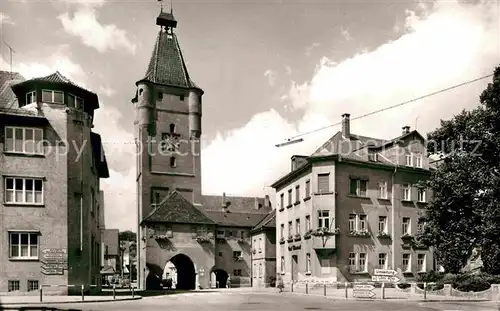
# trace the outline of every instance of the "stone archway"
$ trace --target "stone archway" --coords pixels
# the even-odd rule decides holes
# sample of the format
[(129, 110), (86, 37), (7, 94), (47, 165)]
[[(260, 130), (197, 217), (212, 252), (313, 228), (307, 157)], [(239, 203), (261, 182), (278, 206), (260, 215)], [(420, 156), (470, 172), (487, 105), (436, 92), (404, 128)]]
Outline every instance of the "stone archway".
[[(175, 288), (183, 290), (192, 290), (196, 289), (196, 271), (195, 266), (193, 262), (187, 255), (181, 254), (177, 254), (171, 258), (169, 262), (175, 266), (176, 277), (176, 281)], [(168, 262), (166, 266), (167, 268)]]
[(216, 269), (212, 271), (215, 275), (216, 283), (216, 287), (221, 288), (225, 288), (227, 287), (228, 273), (224, 270), (220, 269)]

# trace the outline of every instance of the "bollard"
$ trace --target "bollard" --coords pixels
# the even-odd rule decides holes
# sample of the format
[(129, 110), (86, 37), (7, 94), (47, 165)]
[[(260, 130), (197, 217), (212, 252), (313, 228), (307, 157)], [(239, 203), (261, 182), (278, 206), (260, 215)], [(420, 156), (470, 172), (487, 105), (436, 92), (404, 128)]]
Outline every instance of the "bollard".
[(117, 299), (116, 298), (116, 284), (113, 284), (113, 300)]
[(428, 283), (424, 282), (424, 300), (426, 300), (427, 292), (427, 284)]
[(131, 287), (132, 294), (132, 298), (134, 298), (134, 286)]
[(308, 283), (304, 284), (306, 285), (305, 289), (305, 293), (308, 294)]
[(381, 299), (384, 300), (385, 298), (385, 283), (382, 283), (381, 286)]
[(82, 283), (81, 288), (81, 293), (82, 301), (84, 301), (84, 286)]
[(326, 284), (324, 284), (324, 295), (325, 297), (327, 293)]
[(345, 282), (345, 299), (348, 299), (348, 284), (349, 283)]
[(42, 302), (43, 298), (43, 287), (41, 284), (39, 287), (40, 302)]

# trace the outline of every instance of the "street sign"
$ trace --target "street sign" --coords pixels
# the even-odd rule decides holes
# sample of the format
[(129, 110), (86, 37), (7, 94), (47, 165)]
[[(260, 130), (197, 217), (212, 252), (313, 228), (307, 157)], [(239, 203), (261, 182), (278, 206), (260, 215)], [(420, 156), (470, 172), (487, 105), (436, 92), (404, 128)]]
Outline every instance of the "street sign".
[(373, 285), (367, 284), (357, 284), (353, 286), (354, 291), (370, 291), (374, 289), (375, 287)]
[(393, 276), (372, 276), (372, 281), (377, 282), (385, 282), (396, 283), (400, 281), (401, 280), (397, 277)]
[(63, 269), (59, 269), (47, 268), (42, 267), (41, 272), (46, 275), (62, 275), (64, 274), (64, 270)]
[(397, 273), (398, 272), (394, 270), (382, 269), (375, 269), (374, 272), (375, 275), (378, 276), (395, 276)]
[(371, 298), (375, 296), (375, 293), (371, 291), (354, 291), (353, 293), (353, 297), (356, 298)]

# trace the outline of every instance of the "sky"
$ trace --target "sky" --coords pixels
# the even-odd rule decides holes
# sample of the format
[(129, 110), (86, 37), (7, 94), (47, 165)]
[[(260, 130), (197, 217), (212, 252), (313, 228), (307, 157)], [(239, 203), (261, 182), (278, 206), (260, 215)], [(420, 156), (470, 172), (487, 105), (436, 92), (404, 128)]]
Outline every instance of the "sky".
[[(176, 31), (191, 77), (205, 92), (203, 99), (202, 168), (202, 190), (204, 194), (254, 196), (273, 195), (269, 185), (290, 170), (290, 157), (296, 154), (308, 156), (341, 128), (335, 126), (303, 136), (304, 142), (279, 148), (274, 146), (293, 136), (340, 122), (342, 113), (350, 113), (352, 118), (476, 78), (490, 74), (500, 62), (500, 5), (498, 1), (461, 0), (430, 1), (388, 0), (367, 1), (355, 0), (232, 0), (173, 0), (173, 10), (178, 23)], [(131, 100), (135, 93), (135, 82), (144, 76), (158, 30), (155, 21), (160, 9), (157, 0), (126, 1), (122, 0), (9, 0), (0, 5), (3, 40), (14, 49), (12, 68), (28, 78), (47, 75), (57, 70), (75, 82), (98, 93), (101, 107), (96, 113), (94, 130), (102, 135), (111, 177), (100, 182), (105, 194), (105, 219), (107, 228), (136, 229), (136, 197), (133, 128), (134, 111)], [(352, 122), (351, 133), (389, 139), (400, 135), (402, 126), (408, 125), (425, 135), (439, 126), (441, 119), (449, 119), (464, 109), (472, 109), (479, 105), (479, 96), (491, 78)], [(0, 55), (1, 70), (10, 70), (9, 50), (3, 43)]]

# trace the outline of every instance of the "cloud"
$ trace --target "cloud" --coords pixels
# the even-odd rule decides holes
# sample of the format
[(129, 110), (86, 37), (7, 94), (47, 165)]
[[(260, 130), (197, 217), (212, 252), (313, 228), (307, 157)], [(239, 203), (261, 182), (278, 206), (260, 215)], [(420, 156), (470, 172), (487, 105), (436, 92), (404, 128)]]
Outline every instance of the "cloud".
[(314, 43), (307, 47), (306, 50), (305, 54), (306, 56), (310, 56), (313, 50), (320, 46), (321, 46), (321, 44), (316, 42), (314, 42)]
[[(418, 5), (416, 10), (407, 12), (406, 27), (403, 34), (396, 40), (388, 42), (369, 52), (365, 51), (337, 63), (323, 56), (310, 80), (302, 84), (292, 82), (290, 90), (283, 98), (294, 109), (303, 113), (299, 120), (290, 120), (273, 110), (257, 114), (243, 127), (221, 134), (204, 148), (202, 158), (204, 192), (217, 193), (262, 194), (263, 187), (270, 184), (290, 170), (289, 158), (294, 154), (310, 154), (341, 127), (337, 126), (304, 137), (303, 143), (276, 149), (275, 144), (296, 134), (339, 122), (341, 114), (348, 112), (355, 117), (491, 73), (499, 62), (498, 53), (499, 36), (498, 29), (498, 17), (491, 1), (484, 1), (474, 5), (444, 0), (435, 2), (434, 7)], [(385, 138), (393, 138), (400, 134), (401, 127), (407, 124), (414, 127), (418, 116), (418, 130), (424, 133), (438, 127), (440, 119), (450, 118), (464, 108), (469, 109), (478, 105), (478, 97), (488, 81), (485, 80), (372, 116), (359, 121), (352, 120), (351, 131), (363, 135)]]
[(130, 40), (126, 31), (118, 28), (115, 24), (102, 25), (97, 19), (98, 17), (96, 6), (102, 5), (102, 1), (96, 3), (92, 2), (85, 2), (81, 1), (88, 4), (81, 5), (71, 18), (68, 12), (59, 15), (58, 18), (60, 20), (64, 30), (69, 34), (80, 38), (84, 44), (95, 49), (101, 53), (113, 50), (119, 51), (124, 50), (132, 54), (135, 54), (137, 46)]
[(3, 23), (4, 25), (8, 24), (13, 25), (15, 24), (11, 17), (5, 13), (1, 12), (0, 13), (0, 23)]
[(264, 73), (264, 75), (267, 79), (268, 83), (271, 87), (275, 86), (277, 77), (275, 72), (271, 70), (266, 70)]
[(352, 37), (348, 30), (344, 28), (341, 28), (341, 34), (344, 39), (344, 40), (348, 41), (352, 40)]
[(291, 75), (292, 73), (292, 69), (288, 64), (287, 66), (286, 64), (285, 69), (287, 75)]
[(99, 88), (100, 92), (101, 92), (105, 95), (109, 97), (114, 96), (112, 95), (116, 94), (116, 90), (113, 89), (108, 86), (100, 86)]

